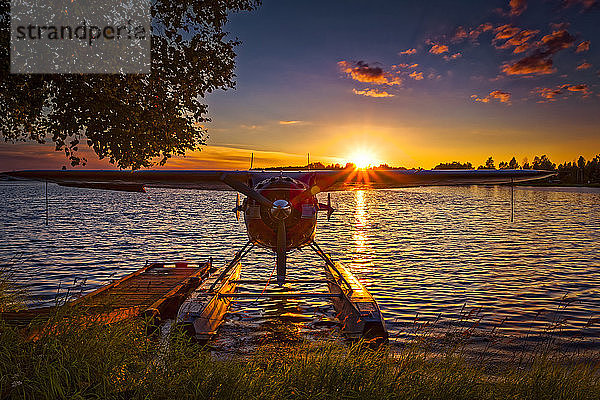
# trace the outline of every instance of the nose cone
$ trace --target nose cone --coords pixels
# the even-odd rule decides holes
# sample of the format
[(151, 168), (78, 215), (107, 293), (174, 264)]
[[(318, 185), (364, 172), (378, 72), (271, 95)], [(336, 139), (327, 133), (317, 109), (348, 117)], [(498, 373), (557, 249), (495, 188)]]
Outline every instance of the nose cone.
[(288, 201), (281, 199), (273, 202), (273, 205), (271, 209), (271, 214), (273, 218), (279, 220), (283, 220), (287, 218), (291, 213), (291, 207)]

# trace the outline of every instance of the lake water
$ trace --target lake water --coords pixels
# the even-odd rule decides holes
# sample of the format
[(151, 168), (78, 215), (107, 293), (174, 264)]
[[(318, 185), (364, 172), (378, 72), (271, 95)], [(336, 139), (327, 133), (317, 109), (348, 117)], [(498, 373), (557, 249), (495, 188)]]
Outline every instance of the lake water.
[[(509, 349), (552, 338), (561, 345), (584, 349), (600, 349), (600, 189), (515, 187), (515, 222), (510, 222), (510, 187), (467, 186), (463, 187), (433, 187), (332, 193), (332, 202), (337, 210), (329, 222), (320, 214), (317, 241), (326, 252), (349, 267), (374, 295), (384, 313), (392, 343), (401, 343), (427, 328), (447, 336), (453, 333), (468, 333), (473, 339), (494, 337), (495, 343)], [(234, 218), (235, 193), (150, 189), (148, 194), (126, 193), (49, 186), (49, 226), (45, 225), (44, 185), (39, 183), (4, 183), (0, 185), (0, 234), (0, 263), (14, 265), (23, 281), (28, 283), (32, 304), (47, 303), (66, 290), (86, 292), (143, 266), (147, 260), (202, 261), (212, 256), (217, 267), (226, 263), (247, 240), (243, 223)], [(325, 301), (260, 299), (235, 302), (215, 344), (237, 348), (271, 341), (330, 336), (336, 332), (332, 307)], [(308, 249), (290, 252), (288, 269), (290, 278), (322, 277), (321, 261)], [(243, 262), (242, 277), (267, 279), (273, 270), (274, 254), (257, 248)], [(264, 288), (254, 287), (258, 294)]]

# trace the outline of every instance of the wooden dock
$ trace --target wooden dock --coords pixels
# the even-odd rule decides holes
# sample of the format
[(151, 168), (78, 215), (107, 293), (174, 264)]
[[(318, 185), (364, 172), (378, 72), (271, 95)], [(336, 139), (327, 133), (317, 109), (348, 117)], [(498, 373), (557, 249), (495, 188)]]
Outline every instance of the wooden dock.
[[(212, 261), (197, 264), (181, 263), (170, 264), (160, 263), (154, 263), (148, 264), (143, 268), (123, 277), (84, 296), (68, 302), (62, 307), (45, 307), (12, 312), (0, 313), (0, 318), (10, 324), (24, 327), (43, 324), (66, 307), (74, 310), (76, 314), (84, 320), (105, 323), (113, 323), (127, 318), (143, 316), (150, 319), (156, 324), (165, 319), (174, 319), (181, 304), (209, 275), (212, 269)], [(39, 332), (39, 328), (34, 330)]]

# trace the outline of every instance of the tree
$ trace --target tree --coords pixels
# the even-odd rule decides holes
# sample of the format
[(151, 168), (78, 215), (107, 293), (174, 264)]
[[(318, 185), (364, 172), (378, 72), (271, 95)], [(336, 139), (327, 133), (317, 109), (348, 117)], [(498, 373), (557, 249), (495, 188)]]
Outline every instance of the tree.
[(438, 170), (457, 169), (473, 169), (473, 165), (469, 162), (463, 163), (456, 161), (454, 161), (450, 163), (441, 163), (434, 167), (434, 170)]
[(511, 169), (519, 169), (519, 164), (514, 156), (513, 156), (511, 160), (509, 161), (508, 168)]
[(584, 157), (580, 156), (577, 161), (577, 166), (579, 170), (577, 172), (577, 181), (580, 182), (584, 182), (585, 178), (584, 174), (585, 174), (586, 161)]
[(547, 155), (542, 155), (541, 157), (535, 156), (534, 159), (532, 166), (533, 166), (533, 169), (539, 170), (543, 170), (552, 171), (556, 169), (556, 165), (555, 164), (551, 162)]
[(499, 169), (507, 169), (509, 168), (509, 164), (506, 162), (503, 161), (499, 163)]
[(57, 151), (63, 151), (73, 166), (86, 162), (78, 155), (79, 147), (82, 142), (91, 147), (101, 159), (105, 158), (120, 167), (137, 169), (155, 164), (163, 165), (170, 157), (200, 148), (205, 143), (206, 131), (201, 124), (206, 122), (207, 105), (201, 102), (206, 94), (218, 89), (234, 88), (235, 47), (240, 43), (237, 39), (227, 39), (223, 29), (231, 12), (254, 9), (261, 0), (219, 0), (207, 2), (189, 2), (181, 0), (157, 0), (152, 2), (153, 27), (152, 44), (152, 63), (150, 75), (51, 74), (9, 75), (9, 44), (10, 34), (7, 1), (0, 4), (0, 129), (6, 141), (34, 141), (40, 143), (52, 140)]
[(495, 169), (494, 161), (492, 157), (491, 156), (486, 160), (485, 165), (486, 166), (479, 166), (478, 169)]

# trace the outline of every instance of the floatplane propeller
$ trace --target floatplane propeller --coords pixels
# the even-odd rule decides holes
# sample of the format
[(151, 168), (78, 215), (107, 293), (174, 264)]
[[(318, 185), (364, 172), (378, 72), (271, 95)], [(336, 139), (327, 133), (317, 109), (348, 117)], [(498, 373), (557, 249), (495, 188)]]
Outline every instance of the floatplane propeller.
[[(180, 320), (190, 322), (197, 338), (214, 334), (226, 311), (231, 297), (243, 297), (244, 293), (235, 293), (241, 269), (240, 260), (256, 245), (273, 250), (276, 255), (277, 283), (282, 286), (286, 281), (287, 251), (309, 246), (325, 261), (326, 282), (331, 293), (327, 296), (322, 293), (294, 293), (286, 296), (301, 297), (330, 297), (343, 323), (343, 331), (348, 334), (361, 336), (371, 331), (380, 337), (387, 337), (382, 315), (375, 301), (366, 289), (347, 269), (331, 260), (314, 241), (318, 211), (327, 211), (328, 220), (334, 211), (329, 192), (326, 204), (319, 203), (316, 195), (321, 192), (376, 188), (397, 188), (401, 187), (484, 184), (507, 184), (545, 178), (554, 175), (552, 172), (535, 170), (354, 170), (265, 171), (252, 169), (247, 171), (25, 171), (4, 173), (14, 178), (53, 182), (64, 186), (139, 192), (145, 192), (145, 188), (177, 188), (207, 190), (236, 190), (236, 218), (242, 211), (249, 239), (243, 248), (237, 252), (233, 260), (196, 293), (179, 311)], [(240, 205), (240, 194), (247, 196)]]

